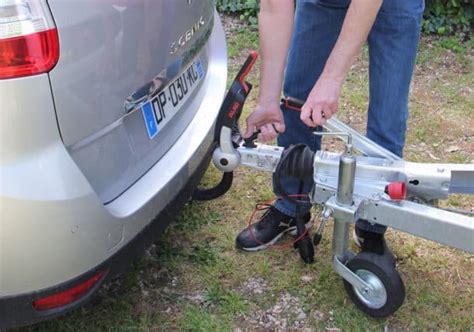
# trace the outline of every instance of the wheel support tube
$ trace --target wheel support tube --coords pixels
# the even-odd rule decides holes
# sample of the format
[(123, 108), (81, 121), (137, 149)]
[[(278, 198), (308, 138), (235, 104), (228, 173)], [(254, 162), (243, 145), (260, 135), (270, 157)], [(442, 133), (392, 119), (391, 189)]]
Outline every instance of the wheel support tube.
[[(338, 178), (339, 180), (337, 190), (336, 201), (339, 206), (351, 206), (353, 203), (353, 195), (355, 176), (356, 160), (352, 153), (352, 147), (350, 144), (346, 144), (345, 153), (340, 157), (339, 172)], [(348, 250), (349, 226), (345, 220), (339, 220), (339, 218), (335, 218), (335, 221), (333, 235), (333, 253), (340, 261), (344, 262), (346, 259), (346, 254)]]

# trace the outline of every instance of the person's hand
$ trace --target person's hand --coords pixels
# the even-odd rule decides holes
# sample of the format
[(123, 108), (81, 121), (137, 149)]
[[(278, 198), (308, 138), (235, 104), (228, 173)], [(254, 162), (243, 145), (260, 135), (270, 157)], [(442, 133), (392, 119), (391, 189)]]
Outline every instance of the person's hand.
[(301, 110), (300, 118), (308, 127), (315, 127), (319, 125), (324, 125), (328, 119), (330, 119), (338, 110), (338, 102), (342, 83), (333, 79), (320, 78), (316, 83), (309, 95)]
[(260, 130), (257, 139), (263, 143), (270, 141), (277, 137), (278, 134), (284, 132), (285, 126), (282, 112), (278, 103), (275, 103), (267, 106), (258, 105), (252, 113), (246, 118), (246, 130), (242, 137), (246, 138), (250, 137), (256, 130)]

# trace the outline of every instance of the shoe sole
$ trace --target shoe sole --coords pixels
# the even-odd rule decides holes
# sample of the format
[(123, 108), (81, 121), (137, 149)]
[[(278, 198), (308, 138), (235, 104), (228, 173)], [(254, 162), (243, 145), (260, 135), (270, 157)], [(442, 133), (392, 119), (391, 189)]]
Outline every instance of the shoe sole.
[[(292, 226), (285, 230), (280, 233), (269, 242), (256, 247), (237, 247), (240, 249), (244, 251), (251, 252), (255, 252), (266, 248), (275, 244), (285, 233), (289, 232), (291, 235), (296, 236), (297, 232), (296, 231), (296, 226)], [(305, 224), (305, 226), (308, 230), (311, 226), (311, 222), (309, 222)]]

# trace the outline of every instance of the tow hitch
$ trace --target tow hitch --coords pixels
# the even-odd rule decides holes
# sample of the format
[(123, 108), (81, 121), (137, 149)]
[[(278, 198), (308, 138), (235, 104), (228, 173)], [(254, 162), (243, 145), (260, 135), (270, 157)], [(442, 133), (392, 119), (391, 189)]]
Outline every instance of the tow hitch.
[(207, 189), (197, 189), (194, 193), (192, 198), (196, 200), (210, 200), (218, 198), (227, 192), (231, 187), (233, 180), (233, 170), (240, 164), (239, 154), (235, 152), (235, 148), (239, 145), (242, 140), (239, 129), (238, 123), (245, 101), (249, 94), (252, 88), (251, 84), (245, 81), (246, 77), (256, 62), (258, 54), (253, 51), (249, 55), (245, 62), (233, 81), (229, 89), (221, 106), (218, 117), (216, 121), (214, 137), (214, 149), (213, 160), (214, 164), (218, 163), (223, 174), (221, 181), (215, 187)]

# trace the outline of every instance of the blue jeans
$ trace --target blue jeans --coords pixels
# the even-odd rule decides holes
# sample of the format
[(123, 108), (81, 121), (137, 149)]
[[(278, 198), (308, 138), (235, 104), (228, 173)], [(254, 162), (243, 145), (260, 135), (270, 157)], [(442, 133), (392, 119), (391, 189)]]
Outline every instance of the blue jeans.
[[(424, 0), (384, 0), (368, 37), (369, 59), (369, 100), (367, 130), (367, 137), (396, 154), (402, 156), (405, 139), (406, 124), (408, 116), (408, 104), (409, 88), (414, 66), (420, 34), (422, 16), (424, 8)], [(340, 33), (350, 0), (297, 0), (295, 22), (284, 82), (284, 95), (305, 100), (319, 77)], [(283, 108), (286, 131), (278, 136), (278, 145), (285, 147), (298, 143), (304, 143), (314, 151), (320, 150), (320, 138), (312, 134), (302, 121), (298, 112)], [(275, 205), (278, 210), (290, 216), (295, 216), (295, 207), (293, 203), (285, 200), (278, 200)], [(382, 234), (387, 227), (378, 224), (372, 225), (364, 220), (358, 220), (357, 225), (363, 229)], [(291, 194), (298, 192), (299, 180), (288, 178), (280, 180), (286, 191)], [(303, 193), (309, 192), (313, 182), (311, 177), (304, 180)]]

